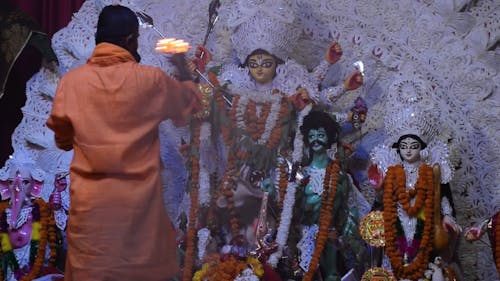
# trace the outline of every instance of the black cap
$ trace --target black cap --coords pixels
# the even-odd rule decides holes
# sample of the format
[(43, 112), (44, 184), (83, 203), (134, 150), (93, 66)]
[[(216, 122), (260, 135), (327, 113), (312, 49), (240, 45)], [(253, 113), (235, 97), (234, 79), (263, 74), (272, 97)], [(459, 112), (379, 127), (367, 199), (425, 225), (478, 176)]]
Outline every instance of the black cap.
[(99, 16), (97, 27), (96, 38), (96, 44), (103, 42), (114, 42), (114, 40), (125, 37), (138, 31), (138, 20), (135, 13), (133, 11), (126, 7), (118, 5), (111, 5), (104, 7)]

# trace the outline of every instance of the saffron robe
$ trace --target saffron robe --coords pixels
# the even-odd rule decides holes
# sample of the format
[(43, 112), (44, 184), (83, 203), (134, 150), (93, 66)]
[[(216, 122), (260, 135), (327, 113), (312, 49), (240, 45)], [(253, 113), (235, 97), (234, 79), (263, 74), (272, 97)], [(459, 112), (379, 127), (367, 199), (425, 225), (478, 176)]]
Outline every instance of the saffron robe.
[(158, 68), (138, 64), (127, 50), (109, 43), (102, 43), (97, 45), (87, 63), (67, 73), (59, 82), (47, 126), (55, 132), (56, 145), (63, 150), (75, 149), (70, 169), (70, 196), (71, 200), (67, 230), (68, 250), (66, 265), (65, 280), (83, 281), (88, 280), (167, 280), (179, 272), (176, 257), (176, 235), (165, 209), (161, 187), (158, 126), (161, 121), (169, 118), (179, 123), (200, 106), (199, 101), (200, 93), (194, 83), (177, 81), (169, 77)]

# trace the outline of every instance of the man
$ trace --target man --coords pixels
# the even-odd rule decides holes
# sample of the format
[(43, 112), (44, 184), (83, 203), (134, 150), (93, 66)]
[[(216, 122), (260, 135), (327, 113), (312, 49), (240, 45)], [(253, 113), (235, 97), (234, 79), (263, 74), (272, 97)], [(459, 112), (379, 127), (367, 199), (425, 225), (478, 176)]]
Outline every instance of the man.
[[(71, 184), (70, 189), (71, 202), (67, 232), (68, 238), (68, 252), (66, 264), (65, 280), (167, 280), (177, 274), (175, 233), (164, 207), (160, 179), (160, 168), (158, 126), (162, 120), (169, 118), (178, 123), (182, 123), (188, 115), (199, 109), (198, 90), (191, 81), (180, 82), (166, 76), (159, 68), (139, 65), (140, 56), (137, 52), (138, 42), (138, 23), (134, 12), (124, 6), (112, 5), (104, 8), (99, 16), (96, 37), (96, 48), (86, 64), (68, 73), (60, 80), (47, 126), (55, 132), (55, 140), (58, 147), (65, 150), (74, 149), (74, 156), (70, 169)], [(187, 70), (176, 60), (181, 72), (180, 79), (188, 79)]]

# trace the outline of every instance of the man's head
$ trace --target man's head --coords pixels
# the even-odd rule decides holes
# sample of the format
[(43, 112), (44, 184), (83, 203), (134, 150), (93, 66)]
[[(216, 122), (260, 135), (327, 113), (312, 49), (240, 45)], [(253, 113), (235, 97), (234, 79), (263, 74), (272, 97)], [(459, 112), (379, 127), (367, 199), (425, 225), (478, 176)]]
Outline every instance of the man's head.
[[(325, 150), (326, 149), (330, 148), (332, 144), (336, 143), (338, 138), (339, 132), (339, 127), (336, 121), (327, 113), (320, 111), (311, 111), (308, 115), (304, 117), (303, 124), (300, 128), (301, 134), (302, 132), (304, 142), (310, 149), (315, 150), (313, 145), (318, 145), (317, 141), (320, 145), (324, 145)], [(325, 137), (323, 134), (326, 134), (326, 139)]]
[(137, 51), (138, 46), (139, 26), (136, 15), (133, 11), (126, 7), (118, 5), (111, 5), (104, 7), (99, 16), (95, 38), (97, 44), (105, 42), (117, 45), (129, 51), (137, 61), (140, 61), (140, 57)]

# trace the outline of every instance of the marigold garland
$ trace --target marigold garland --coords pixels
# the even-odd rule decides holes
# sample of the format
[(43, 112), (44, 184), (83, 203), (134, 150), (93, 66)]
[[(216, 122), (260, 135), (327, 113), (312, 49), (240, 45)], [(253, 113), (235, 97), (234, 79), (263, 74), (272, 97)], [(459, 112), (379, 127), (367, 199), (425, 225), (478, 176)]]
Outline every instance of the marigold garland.
[[(415, 217), (421, 209), (424, 203), (424, 199), (426, 194), (426, 188), (418, 188), (406, 190), (406, 179), (405, 172), (402, 173), (396, 173), (396, 182), (399, 183), (405, 183), (405, 184), (398, 184), (395, 188), (395, 193), (398, 197), (398, 202), (400, 202), (403, 208), (408, 215)], [(411, 206), (411, 200), (415, 198), (414, 204), (415, 205)]]
[(239, 233), (239, 225), (235, 205), (233, 187), (235, 184), (234, 179), (235, 177), (234, 172), (236, 168), (236, 155), (231, 153), (228, 157), (228, 161), (227, 170), (223, 177), (220, 189), (222, 190), (223, 194), (226, 198), (228, 204), (227, 207), (231, 218), (230, 221), (231, 231), (232, 237), (236, 237)]
[(205, 262), (200, 270), (196, 272), (193, 278), (193, 281), (209, 280), (224, 281), (231, 281), (238, 277), (244, 270), (250, 267), (253, 271), (254, 275), (258, 277), (262, 277), (264, 273), (262, 265), (257, 258), (249, 257), (245, 260), (239, 260), (233, 256), (223, 257), (219, 257), (218, 255), (214, 255), (207, 258), (207, 262)]
[[(329, 228), (333, 217), (333, 203), (335, 198), (340, 167), (339, 161), (337, 158), (334, 162), (330, 161), (327, 166), (323, 183), (324, 191), (321, 201), (319, 223), (319, 229), (315, 245), (314, 252), (309, 265), (308, 270), (305, 274), (302, 280), (305, 281), (311, 281), (316, 271), (322, 253), (328, 237)], [(327, 190), (329, 194), (325, 194)]]
[(186, 248), (182, 281), (190, 281), (192, 278), (192, 274), (194, 266), (194, 258), (196, 231), (196, 223), (198, 212), (199, 171), (199, 159), (200, 137), (201, 123), (199, 120), (195, 120), (193, 126), (193, 134), (191, 140), (192, 144), (197, 151), (191, 155), (191, 187), (189, 192), (190, 198), (190, 205), (188, 227), (187, 226)]
[[(406, 179), (405, 172), (402, 165), (398, 165), (389, 167), (387, 173), (383, 186), (384, 190), (383, 201), (384, 226), (386, 233), (386, 253), (390, 260), (394, 271), (398, 279), (407, 279), (416, 280), (422, 277), (429, 261), (430, 253), (432, 249), (433, 233), (433, 200), (434, 196), (433, 173), (432, 169), (429, 165), (422, 164), (419, 169), (417, 181), (415, 185), (416, 192), (406, 192)], [(397, 231), (395, 226), (398, 220), (397, 205), (398, 201), (402, 206), (405, 211), (415, 217), (422, 207), (424, 208), (424, 227), (418, 253), (410, 264), (404, 264), (403, 254), (397, 247)], [(414, 206), (410, 206), (410, 201), (413, 196), (417, 196)], [(418, 204), (420, 205), (420, 209), (414, 208)]]
[(275, 148), (279, 146), (281, 138), (282, 131), (282, 127), (280, 123), (280, 122), (284, 116), (286, 116), (290, 114), (290, 110), (287, 99), (283, 97), (281, 101), (281, 105), (278, 117), (278, 119), (274, 128), (266, 144), (266, 148), (270, 150)]
[[(279, 197), (278, 206), (279, 210), (283, 210), (283, 204), (287, 186), (288, 186), (288, 180), (286, 171), (287, 165), (286, 163), (281, 163), (279, 166), (279, 181), (278, 185), (279, 193)], [(276, 224), (279, 225), (279, 222)]]
[(248, 134), (249, 134), (253, 141), (257, 141), (262, 134), (264, 133), (265, 129), (266, 120), (269, 116), (271, 107), (271, 103), (266, 103), (262, 104), (260, 113), (257, 117), (257, 104), (254, 100), (250, 100), (247, 105), (245, 113), (245, 122)]
[[(34, 200), (34, 204), (38, 206), (40, 213), (40, 222), (39, 247), (32, 265), (30, 272), (26, 275), (21, 278), (20, 281), (30, 281), (38, 277), (40, 273), (42, 267), (45, 260), (45, 253), (48, 242), (50, 246), (50, 252), (49, 265), (53, 265), (55, 261), (56, 253), (56, 237), (55, 233), (56, 229), (55, 221), (52, 213), (47, 204), (42, 199), (38, 198)], [(0, 208), (1, 210), (0, 215), (4, 212), (8, 205), (3, 205)], [(0, 274), (3, 280), (4, 278), (3, 273), (0, 269)], [(3, 253), (0, 246), (0, 254), (4, 254)], [(31, 239), (33, 241), (33, 234)]]
[[(239, 118), (243, 118), (243, 120), (238, 120), (238, 104), (240, 100), (240, 96), (236, 96), (233, 100), (233, 104), (229, 113), (232, 128), (239, 121), (243, 121), (245, 128), (242, 127), (254, 142), (258, 142), (261, 137), (265, 134), (266, 130), (270, 130), (269, 138), (265, 142), (266, 148), (270, 150), (274, 149), (280, 144), (281, 134), (281, 121), (283, 117), (289, 114), (290, 110), (287, 99), (286, 99), (284, 94), (274, 91), (273, 94), (278, 94), (283, 97), (278, 101), (280, 104), (280, 108), (273, 127), (271, 128), (267, 128), (267, 120), (272, 109), (273, 102), (263, 102), (258, 104), (254, 100), (249, 100), (244, 109), (244, 114)], [(226, 145), (230, 145), (230, 137), (224, 137)], [(261, 106), (260, 114), (257, 117), (257, 105)]]

